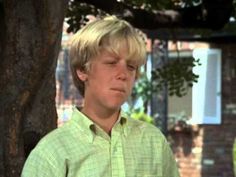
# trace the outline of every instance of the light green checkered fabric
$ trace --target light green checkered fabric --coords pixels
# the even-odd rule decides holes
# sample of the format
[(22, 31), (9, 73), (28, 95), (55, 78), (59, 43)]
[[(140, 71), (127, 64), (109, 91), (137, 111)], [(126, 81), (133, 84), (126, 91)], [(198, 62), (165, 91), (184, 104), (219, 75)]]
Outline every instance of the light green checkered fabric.
[(31, 153), (26, 162), (22, 173), (22, 177), (143, 177), (147, 176), (152, 177), (179, 177), (178, 171), (174, 157), (166, 140), (159, 130), (155, 127), (149, 124), (129, 118), (122, 112), (118, 122), (116, 123), (112, 130), (111, 136), (109, 136), (101, 129), (97, 126), (83, 114), (74, 108), (71, 120), (69, 121), (61, 127), (53, 131), (43, 138)]

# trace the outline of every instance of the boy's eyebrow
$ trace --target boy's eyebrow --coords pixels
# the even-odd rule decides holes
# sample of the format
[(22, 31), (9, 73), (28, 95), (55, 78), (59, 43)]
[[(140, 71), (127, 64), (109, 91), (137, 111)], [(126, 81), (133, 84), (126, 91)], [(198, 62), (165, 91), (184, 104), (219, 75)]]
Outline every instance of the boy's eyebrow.
[(120, 55), (115, 52), (112, 52), (105, 50), (103, 54), (103, 55), (107, 56), (111, 56), (117, 58), (121, 58)]

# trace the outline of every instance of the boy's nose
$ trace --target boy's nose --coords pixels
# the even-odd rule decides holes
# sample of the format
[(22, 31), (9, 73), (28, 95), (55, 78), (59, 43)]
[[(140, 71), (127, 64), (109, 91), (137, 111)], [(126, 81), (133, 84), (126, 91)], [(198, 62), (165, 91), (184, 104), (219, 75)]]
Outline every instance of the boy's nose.
[(126, 80), (126, 78), (127, 78), (125, 73), (120, 73), (119, 75), (118, 73), (117, 79), (122, 80)]
[(116, 69), (118, 69), (117, 74), (117, 79), (124, 80), (128, 79), (127, 78), (128, 70), (126, 63), (125, 65), (121, 64), (122, 65), (118, 65), (120, 66)]

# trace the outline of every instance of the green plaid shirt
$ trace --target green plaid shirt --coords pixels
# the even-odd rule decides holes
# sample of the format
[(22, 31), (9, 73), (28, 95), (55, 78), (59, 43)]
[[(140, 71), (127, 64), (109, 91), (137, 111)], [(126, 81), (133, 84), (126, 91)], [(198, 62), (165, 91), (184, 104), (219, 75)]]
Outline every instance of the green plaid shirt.
[(66, 123), (62, 127), (58, 128), (45, 136), (31, 153), (26, 162), (22, 172), (22, 177), (179, 177), (179, 175), (175, 160), (170, 148), (165, 138), (157, 128), (149, 124), (129, 118), (122, 112), (119, 119), (113, 128), (110, 136), (106, 133), (83, 114), (74, 107), (72, 118)]

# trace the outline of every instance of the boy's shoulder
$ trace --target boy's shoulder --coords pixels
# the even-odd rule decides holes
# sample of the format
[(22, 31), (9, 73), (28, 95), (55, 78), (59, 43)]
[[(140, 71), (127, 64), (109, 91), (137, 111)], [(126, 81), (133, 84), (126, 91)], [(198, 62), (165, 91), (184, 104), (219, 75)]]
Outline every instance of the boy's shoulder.
[(70, 137), (71, 132), (69, 123), (66, 123), (60, 127), (57, 128), (49, 132), (44, 136), (41, 139), (38, 143), (36, 147), (40, 149), (54, 149), (61, 146), (64, 142), (65, 144), (71, 136)]

